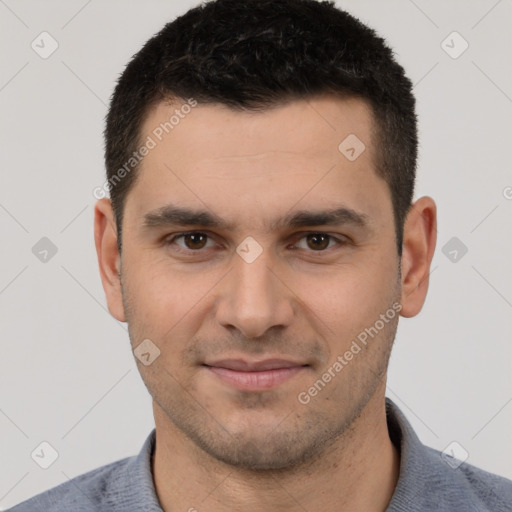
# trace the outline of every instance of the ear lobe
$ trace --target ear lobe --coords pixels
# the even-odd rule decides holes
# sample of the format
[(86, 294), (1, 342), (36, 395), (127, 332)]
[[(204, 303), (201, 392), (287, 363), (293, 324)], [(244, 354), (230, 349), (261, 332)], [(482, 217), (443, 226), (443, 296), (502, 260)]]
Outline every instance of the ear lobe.
[(424, 196), (416, 201), (411, 207), (406, 219), (404, 230), (401, 264), (402, 271), (401, 276), (402, 292), (401, 301), (402, 307), (401, 316), (410, 317), (417, 315), (421, 310), (425, 301), (428, 289), (430, 268), (435, 249), (437, 233), (437, 215), (435, 202), (430, 197)]
[(110, 199), (104, 198), (96, 202), (94, 216), (94, 235), (101, 280), (106, 296), (108, 308), (111, 314), (118, 320), (122, 322), (126, 321), (122, 297), (122, 293), (120, 277), (121, 267), (121, 257), (117, 245), (117, 232), (115, 220)]

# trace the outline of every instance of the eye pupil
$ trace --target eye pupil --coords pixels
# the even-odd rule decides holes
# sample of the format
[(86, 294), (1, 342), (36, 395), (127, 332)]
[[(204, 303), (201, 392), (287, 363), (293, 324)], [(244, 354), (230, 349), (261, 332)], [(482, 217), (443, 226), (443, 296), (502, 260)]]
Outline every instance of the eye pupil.
[[(311, 234), (307, 236), (307, 240), (308, 244), (313, 250), (321, 250), (327, 248), (329, 244), (329, 236), (324, 234)], [(314, 243), (311, 247), (310, 242)]]
[(199, 249), (203, 248), (206, 242), (206, 235), (199, 233), (192, 233), (184, 235), (185, 242), (186, 244), (189, 249)]

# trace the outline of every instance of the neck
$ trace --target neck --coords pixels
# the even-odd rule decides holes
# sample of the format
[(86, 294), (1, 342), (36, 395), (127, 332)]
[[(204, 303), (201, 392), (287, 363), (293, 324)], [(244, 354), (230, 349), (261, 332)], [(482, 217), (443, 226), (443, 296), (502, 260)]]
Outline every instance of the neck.
[(237, 468), (214, 459), (199, 448), (178, 429), (174, 425), (160, 408), (154, 403), (156, 430), (156, 446), (153, 463), (153, 473), (157, 495), (165, 512), (180, 510), (192, 512), (206, 510), (213, 512), (227, 512), (235, 509), (253, 512), (274, 510), (285, 511), (301, 510), (331, 512), (342, 510), (348, 512), (384, 512), (391, 498), (398, 479), (399, 467), (399, 454), (389, 437), (386, 419), (384, 392), (375, 394), (345, 435), (341, 436), (315, 460), (302, 467), (289, 470), (271, 471), (253, 471)]

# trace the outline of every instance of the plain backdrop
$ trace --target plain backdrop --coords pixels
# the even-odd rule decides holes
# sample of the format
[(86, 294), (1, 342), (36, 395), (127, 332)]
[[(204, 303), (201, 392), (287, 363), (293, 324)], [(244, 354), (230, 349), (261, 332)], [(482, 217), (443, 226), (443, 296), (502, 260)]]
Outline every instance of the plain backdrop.
[[(93, 240), (93, 189), (104, 184), (103, 139), (104, 118), (115, 81), (132, 55), (166, 23), (196, 4), (194, 0), (70, 1), (0, 0), (0, 107), (1, 172), (0, 203), (1, 246), (0, 253), (0, 507), (6, 508), (91, 469), (137, 453), (153, 426), (151, 401), (136, 368), (125, 326), (109, 315), (99, 277)], [(389, 369), (388, 394), (403, 410), (423, 442), (442, 451), (455, 440), (468, 454), (467, 462), (512, 479), (512, 271), (512, 187), (510, 151), (512, 140), (512, 3), (506, 0), (346, 0), (337, 3), (384, 35), (415, 85), (421, 141), (417, 195), (432, 195), (439, 208), (438, 240), (427, 301), (419, 317), (401, 320)], [(49, 469), (41, 469), (30, 456), (46, 440), (59, 455)], [(39, 53), (51, 50), (55, 40), (59, 47), (45, 59)], [(47, 247), (47, 261), (41, 261), (40, 247)]]

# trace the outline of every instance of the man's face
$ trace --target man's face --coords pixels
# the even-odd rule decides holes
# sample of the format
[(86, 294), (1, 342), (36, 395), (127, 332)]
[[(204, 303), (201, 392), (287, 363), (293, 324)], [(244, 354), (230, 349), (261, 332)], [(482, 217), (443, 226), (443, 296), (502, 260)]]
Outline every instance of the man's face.
[[(388, 186), (375, 172), (377, 157), (371, 135), (373, 120), (365, 102), (324, 96), (297, 102), (262, 112), (239, 112), (217, 105), (197, 105), (159, 141), (153, 130), (170, 119), (180, 104), (161, 104), (151, 111), (143, 126), (142, 141), (151, 136), (156, 145), (143, 160), (139, 177), (125, 200), (121, 277), (124, 309), (133, 349), (148, 338), (161, 352), (150, 365), (137, 364), (161, 417), (182, 431), (191, 442), (215, 458), (238, 466), (265, 469), (289, 467), (320, 453), (348, 428), (376, 392), (383, 392), (388, 359), (399, 316), (378, 322), (400, 297), (399, 260), (396, 249), (392, 204)], [(165, 207), (206, 213), (192, 224), (181, 216), (162, 215)], [(372, 334), (349, 361), (343, 357), (361, 332), (373, 327)], [(306, 216), (346, 208), (335, 224)], [(338, 147), (352, 133), (367, 147), (355, 160), (361, 147)], [(222, 221), (225, 225), (208, 223), (207, 216)], [(345, 362), (340, 370), (335, 364), (340, 355)], [(320, 379), (316, 393), (307, 391)], [(330, 369), (331, 378), (321, 377)]]

